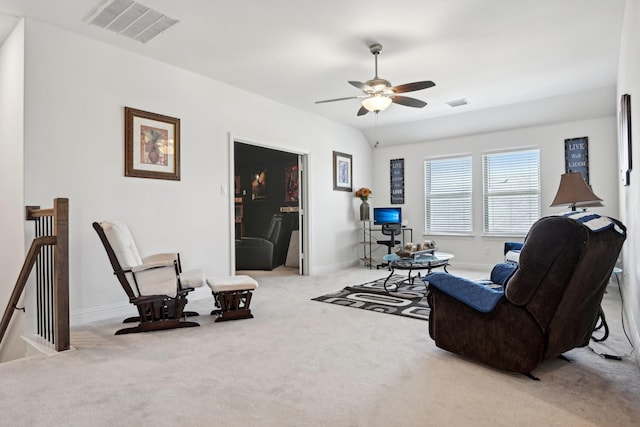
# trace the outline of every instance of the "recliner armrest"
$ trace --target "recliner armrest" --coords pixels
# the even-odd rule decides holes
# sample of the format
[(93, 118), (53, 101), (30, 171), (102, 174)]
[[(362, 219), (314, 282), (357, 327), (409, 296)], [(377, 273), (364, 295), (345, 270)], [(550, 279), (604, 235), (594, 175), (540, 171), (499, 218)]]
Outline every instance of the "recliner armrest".
[(176, 253), (159, 253), (157, 254), (149, 255), (149, 256), (142, 258), (142, 260), (143, 264), (160, 261), (177, 261), (178, 259), (178, 254)]
[(149, 262), (136, 266), (130, 267), (130, 271), (134, 273), (138, 273), (144, 271), (156, 268), (172, 267), (175, 269), (175, 260), (160, 260), (158, 261)]
[(493, 287), (489, 286), (485, 283), (478, 283), (468, 279), (442, 272), (434, 272), (425, 276), (423, 280), (428, 283), (428, 287), (433, 287), (480, 312), (487, 313), (492, 311), (504, 296), (504, 291), (502, 287)]

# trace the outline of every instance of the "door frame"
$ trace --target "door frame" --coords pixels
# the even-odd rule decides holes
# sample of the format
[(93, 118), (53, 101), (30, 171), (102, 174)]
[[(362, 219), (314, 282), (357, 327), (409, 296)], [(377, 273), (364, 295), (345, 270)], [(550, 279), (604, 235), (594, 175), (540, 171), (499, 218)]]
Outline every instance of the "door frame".
[(309, 275), (310, 267), (309, 244), (308, 234), (309, 232), (309, 216), (307, 211), (309, 196), (308, 176), (309, 152), (273, 143), (267, 143), (228, 133), (228, 139), (229, 167), (229, 185), (227, 193), (229, 197), (228, 224), (229, 222), (229, 244), (230, 262), (229, 267), (230, 275), (235, 275), (235, 156), (235, 142), (286, 152), (292, 154), (298, 155), (299, 173), (299, 227), (300, 231), (299, 236), (299, 275)]

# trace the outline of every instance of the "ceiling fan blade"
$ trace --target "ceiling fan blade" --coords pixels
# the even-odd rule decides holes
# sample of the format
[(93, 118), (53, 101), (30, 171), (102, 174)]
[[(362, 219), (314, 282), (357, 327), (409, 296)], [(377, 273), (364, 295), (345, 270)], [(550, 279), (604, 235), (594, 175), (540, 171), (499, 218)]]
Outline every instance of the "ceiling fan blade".
[(356, 81), (348, 81), (348, 83), (357, 88), (362, 90), (366, 92), (370, 92), (374, 90), (372, 87), (364, 83)]
[(392, 100), (392, 102), (398, 104), (411, 107), (421, 108), (427, 105), (427, 103), (421, 100), (414, 98), (402, 96), (394, 96), (389, 96)]
[(351, 97), (347, 97), (332, 99), (324, 100), (314, 102), (317, 104), (321, 103), (325, 103), (339, 101), (359, 98), (359, 96), (353, 96)]
[(362, 116), (368, 113), (370, 111), (363, 106), (358, 110), (357, 115), (358, 116)]
[(428, 88), (435, 86), (435, 83), (431, 81), (419, 81), (421, 82), (416, 82), (399, 85), (390, 89), (396, 93), (402, 93), (420, 90)]

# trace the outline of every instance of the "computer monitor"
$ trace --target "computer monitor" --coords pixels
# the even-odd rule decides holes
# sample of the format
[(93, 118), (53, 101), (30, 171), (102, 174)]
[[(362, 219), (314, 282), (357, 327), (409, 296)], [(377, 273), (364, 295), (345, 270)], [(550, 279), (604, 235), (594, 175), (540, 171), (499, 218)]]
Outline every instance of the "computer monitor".
[(386, 223), (402, 223), (402, 215), (400, 207), (374, 207), (373, 211), (374, 221), (374, 225), (378, 225)]

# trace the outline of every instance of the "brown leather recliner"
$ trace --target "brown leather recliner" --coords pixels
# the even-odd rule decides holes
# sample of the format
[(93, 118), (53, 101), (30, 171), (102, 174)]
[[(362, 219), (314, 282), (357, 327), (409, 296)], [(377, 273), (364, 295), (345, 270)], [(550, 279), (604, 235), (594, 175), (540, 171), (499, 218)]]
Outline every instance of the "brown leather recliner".
[(600, 304), (626, 235), (626, 229), (619, 221), (605, 217), (600, 218), (610, 223), (611, 227), (598, 231), (594, 231), (576, 220), (558, 216), (550, 216), (538, 220), (529, 231), (520, 255), (518, 266), (502, 287), (490, 286), (443, 273), (434, 273), (425, 277), (429, 288), (427, 297), (430, 305), (429, 333), (438, 347), (501, 369), (529, 374), (543, 361), (560, 356), (564, 352), (587, 345), (598, 319)]

